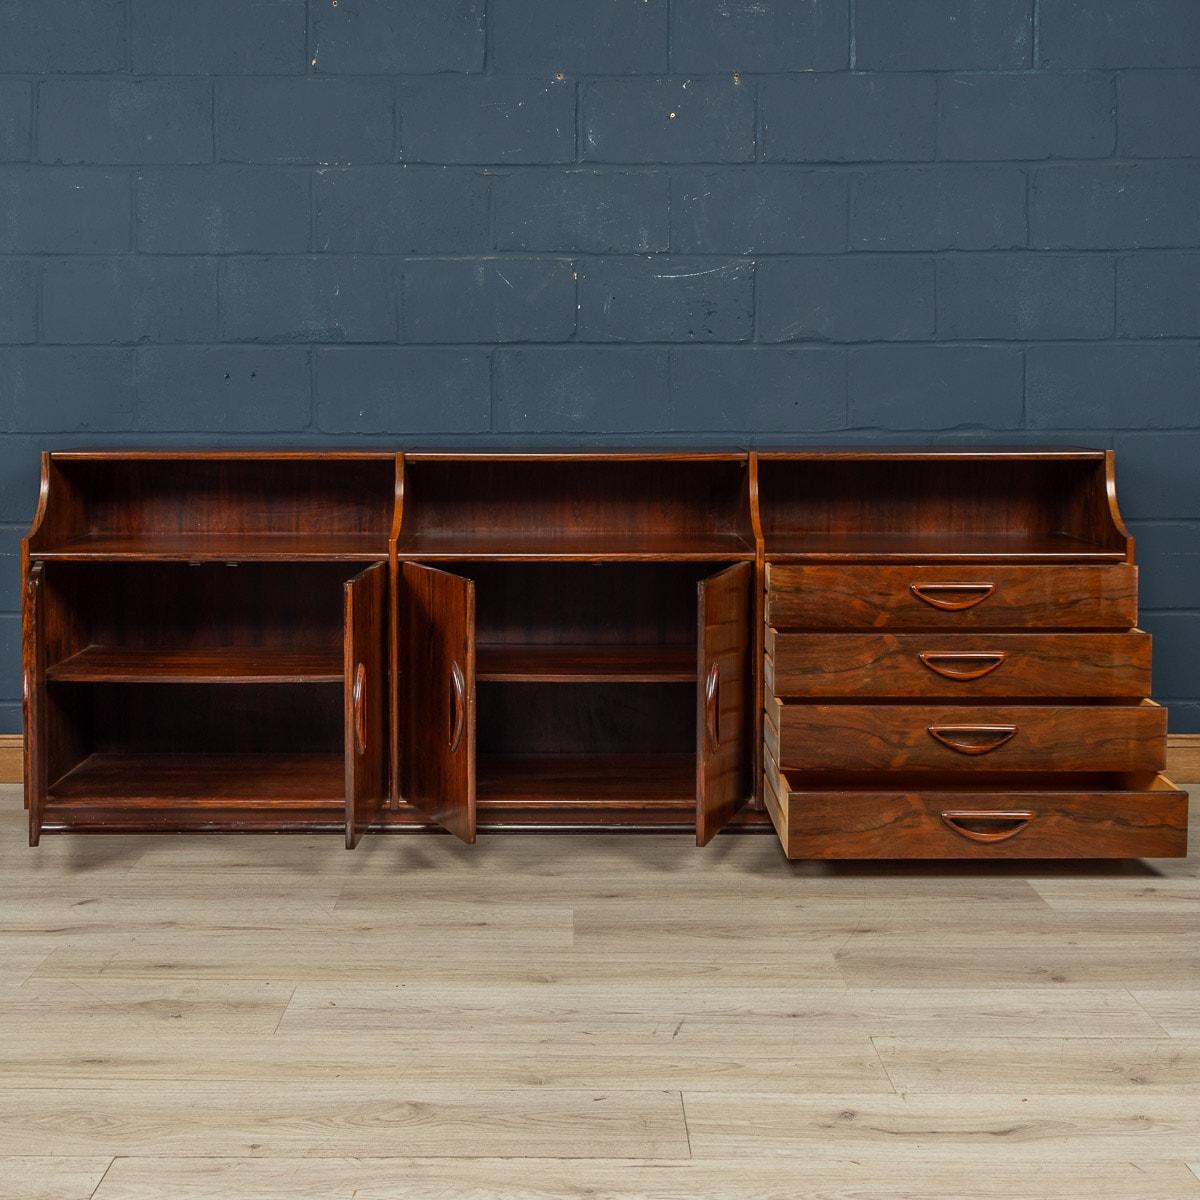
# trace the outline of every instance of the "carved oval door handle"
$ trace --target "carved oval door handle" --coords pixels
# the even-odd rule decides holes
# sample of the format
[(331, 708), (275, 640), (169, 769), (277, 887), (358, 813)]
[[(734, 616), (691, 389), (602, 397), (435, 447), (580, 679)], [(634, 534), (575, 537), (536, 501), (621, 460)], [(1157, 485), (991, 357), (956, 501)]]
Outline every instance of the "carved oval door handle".
[(706, 728), (709, 747), (713, 752), (719, 748), (720, 734), (719, 700), (720, 696), (720, 670), (719, 663), (714, 662), (709, 669), (705, 684)]
[(456, 660), (451, 665), (450, 682), (449, 737), (448, 744), (450, 754), (455, 753), (460, 745), (465, 726), (466, 712), (466, 703), (465, 680), (462, 670)]
[(946, 582), (948, 583), (914, 583), (909, 586), (912, 594), (928, 605), (943, 611), (960, 611), (976, 606), (988, 598), (995, 590), (995, 584), (986, 582), (976, 583)]
[(957, 724), (929, 725), (927, 730), (938, 742), (959, 753), (974, 756), (989, 753), (1004, 745), (1016, 735), (1018, 728), (1014, 725)]
[(950, 680), (961, 681), (969, 681), (981, 678), (995, 670), (1005, 662), (1007, 657), (1007, 652), (920, 652), (918, 656), (923, 665), (935, 673)]
[(1035, 815), (1032, 811), (988, 811), (952, 810), (941, 812), (941, 819), (953, 832), (969, 840), (982, 843), (995, 843), (1014, 837), (1028, 827)]
[(358, 663), (352, 685), (353, 722), (357, 755), (362, 756), (366, 751), (365, 702), (365, 692), (366, 670), (364, 663)]

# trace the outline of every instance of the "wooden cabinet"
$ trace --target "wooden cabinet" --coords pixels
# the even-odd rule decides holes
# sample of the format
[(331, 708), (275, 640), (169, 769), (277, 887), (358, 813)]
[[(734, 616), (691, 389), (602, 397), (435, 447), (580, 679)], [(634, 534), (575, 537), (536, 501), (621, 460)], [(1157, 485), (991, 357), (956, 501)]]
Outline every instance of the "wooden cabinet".
[(1182, 854), (1186, 798), (1161, 778), (1166, 715), (1149, 700), (1150, 637), (1136, 628), (1137, 569), (1114, 503), (1111, 455), (1088, 451), (689, 453), (138, 452), (47, 453), (38, 513), (23, 550), (25, 691), (30, 839), (63, 830), (340, 830), (351, 848), (372, 831), (445, 829), (468, 843), (481, 831), (529, 828), (688, 829), (702, 846), (722, 830), (776, 830), (787, 854), (819, 858)]
[(1018, 450), (971, 453), (915, 452), (763, 453), (756, 468), (764, 555), (764, 801), (788, 856), (842, 858), (1114, 857), (1183, 854), (1186, 840), (1186, 797), (1163, 778), (1166, 713), (1149, 699), (1151, 639), (1136, 627), (1137, 567), (1116, 505), (1111, 452)]

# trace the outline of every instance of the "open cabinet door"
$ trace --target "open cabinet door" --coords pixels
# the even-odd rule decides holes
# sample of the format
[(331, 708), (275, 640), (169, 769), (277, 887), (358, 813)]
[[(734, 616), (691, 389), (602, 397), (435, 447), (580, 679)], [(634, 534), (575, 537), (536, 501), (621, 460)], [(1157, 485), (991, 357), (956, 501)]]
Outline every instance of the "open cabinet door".
[(346, 846), (353, 849), (372, 821), (379, 816), (387, 798), (387, 736), (385, 694), (386, 667), (385, 646), (386, 587), (386, 564), (379, 563), (368, 568), (344, 584), (344, 670)]
[(696, 825), (697, 845), (706, 845), (752, 795), (752, 721), (751, 611), (753, 564), (739, 563), (701, 581), (698, 586), (698, 671)]
[(474, 842), (476, 827), (475, 745), (475, 639), (474, 583), (467, 578), (405, 561), (401, 573), (400, 621), (403, 632), (400, 684), (403, 703), (401, 722), (402, 797), (463, 841)]
[(24, 780), (25, 802), (28, 812), (29, 846), (39, 845), (42, 811), (46, 786), (46, 747), (43, 715), (45, 679), (43, 650), (44, 626), (44, 567), (40, 562), (32, 565), (27, 573), (22, 628), (24, 748)]

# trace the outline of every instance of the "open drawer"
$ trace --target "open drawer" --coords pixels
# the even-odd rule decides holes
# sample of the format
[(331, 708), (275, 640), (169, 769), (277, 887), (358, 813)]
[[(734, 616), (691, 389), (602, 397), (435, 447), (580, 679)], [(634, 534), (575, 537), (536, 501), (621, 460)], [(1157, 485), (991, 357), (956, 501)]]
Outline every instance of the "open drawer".
[(778, 771), (768, 756), (764, 793), (765, 804), (789, 859), (1064, 859), (1184, 857), (1187, 852), (1188, 797), (1161, 774), (1074, 776), (1055, 784), (1042, 779), (985, 778), (935, 785), (919, 780), (821, 778)]

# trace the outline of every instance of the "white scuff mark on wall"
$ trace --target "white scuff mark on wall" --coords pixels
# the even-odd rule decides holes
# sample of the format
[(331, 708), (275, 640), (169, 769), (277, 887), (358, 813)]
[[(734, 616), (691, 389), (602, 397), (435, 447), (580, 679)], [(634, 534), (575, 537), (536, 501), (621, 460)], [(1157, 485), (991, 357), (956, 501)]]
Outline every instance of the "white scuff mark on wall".
[(728, 270), (728, 266), (721, 266), (703, 270), (683, 273), (657, 273), (654, 278), (665, 280), (691, 278), (704, 276)]

